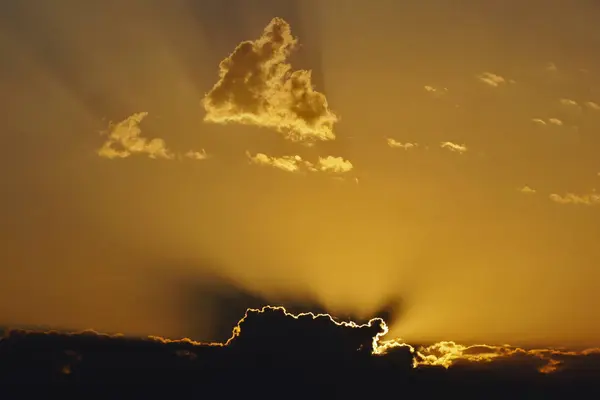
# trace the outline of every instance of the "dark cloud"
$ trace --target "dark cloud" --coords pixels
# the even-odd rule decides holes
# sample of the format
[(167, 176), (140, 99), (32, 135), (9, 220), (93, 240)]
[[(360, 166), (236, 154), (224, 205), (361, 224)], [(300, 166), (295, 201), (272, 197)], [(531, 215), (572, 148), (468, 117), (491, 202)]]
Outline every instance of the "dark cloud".
[[(326, 315), (305, 314), (293, 315), (280, 306), (249, 310), (236, 326), (228, 343), (204, 344), (187, 339), (171, 340), (157, 337), (139, 338), (102, 334), (92, 331), (69, 333), (9, 330), (0, 341), (0, 384), (20, 382), (35, 383), (145, 383), (138, 389), (145, 393), (155, 390), (154, 383), (173, 384), (207, 395), (218, 393), (227, 398), (236, 395), (261, 393), (269, 398), (272, 392), (286, 398), (302, 395), (324, 396), (330, 392), (355, 398), (383, 395), (394, 392), (416, 394), (430, 398), (455, 391), (463, 398), (486, 393), (487, 399), (539, 395), (574, 396), (579, 391), (598, 392), (597, 380), (600, 363), (599, 350), (575, 351), (505, 349), (505, 353), (494, 361), (482, 362), (459, 361), (449, 367), (424, 365), (413, 368), (418, 355), (411, 346), (395, 347), (380, 355), (371, 355), (370, 346), (375, 338), (387, 330), (383, 320), (375, 318), (367, 324), (344, 323)], [(552, 355), (555, 365), (565, 365), (551, 373), (539, 373), (543, 359), (535, 354)], [(462, 354), (474, 356), (498, 352), (498, 346), (469, 346)]]

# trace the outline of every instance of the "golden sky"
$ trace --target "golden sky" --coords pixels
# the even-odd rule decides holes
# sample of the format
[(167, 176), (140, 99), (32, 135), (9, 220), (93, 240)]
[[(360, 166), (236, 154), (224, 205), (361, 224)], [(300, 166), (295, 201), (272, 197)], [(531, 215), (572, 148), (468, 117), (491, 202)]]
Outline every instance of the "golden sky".
[[(0, 4), (0, 134), (5, 147), (1, 162), (0, 323), (50, 326), (175, 337), (190, 335), (188, 316), (181, 312), (180, 279), (210, 282), (209, 277), (225, 278), (276, 303), (283, 296), (319, 301), (331, 312), (369, 316), (390, 298), (402, 298), (407, 310), (390, 330), (408, 340), (445, 340), (521, 344), (598, 345), (599, 330), (600, 234), (600, 137), (600, 26), (600, 8), (594, 0), (505, 2), (423, 0), (416, 2), (351, 0), (337, 1), (148, 0), (56, 1), (10, 0)], [(197, 310), (209, 333), (213, 316), (208, 303)]]

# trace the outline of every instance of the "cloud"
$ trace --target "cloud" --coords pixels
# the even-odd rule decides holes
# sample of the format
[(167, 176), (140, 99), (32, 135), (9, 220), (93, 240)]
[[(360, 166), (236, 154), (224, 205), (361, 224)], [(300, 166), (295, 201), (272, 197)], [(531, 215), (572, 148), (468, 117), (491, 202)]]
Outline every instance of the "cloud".
[[(600, 362), (600, 348), (591, 348), (580, 351), (570, 351), (555, 349), (527, 349), (506, 345), (499, 346), (483, 344), (467, 346), (450, 341), (442, 341), (429, 346), (422, 346), (413, 350), (415, 367), (424, 366), (441, 366), (447, 369), (455, 365), (468, 363), (473, 364), (484, 364), (491, 368), (512, 362), (522, 367), (527, 366), (535, 368), (538, 372), (546, 374), (559, 372), (561, 370), (578, 367), (574, 359), (582, 359), (592, 356), (596, 357), (592, 365)], [(380, 352), (384, 354), (398, 345), (407, 345), (399, 339), (381, 342), (379, 346)]]
[(579, 105), (576, 101), (571, 99), (566, 98), (562, 98), (559, 100), (562, 105), (573, 107), (578, 107)]
[(537, 191), (534, 189), (526, 185), (519, 189), (520, 191), (521, 192), (527, 194), (535, 194)]
[(148, 112), (140, 112), (132, 115), (117, 124), (110, 123), (107, 133), (108, 137), (97, 153), (99, 156), (111, 159), (120, 158), (125, 158), (135, 154), (145, 154), (154, 159), (174, 159), (174, 154), (167, 148), (164, 139), (156, 138), (149, 140), (141, 136), (140, 123), (148, 116)]
[(409, 143), (411, 142), (402, 143), (392, 138), (387, 138), (386, 141), (389, 147), (394, 148), (401, 148), (405, 150), (413, 149), (419, 146), (417, 143)]
[(507, 83), (508, 81), (503, 77), (499, 75), (489, 72), (485, 72), (477, 76), (477, 79), (481, 82), (493, 87), (498, 87)]
[(273, 167), (288, 172), (318, 172), (341, 173), (346, 173), (353, 169), (353, 163), (340, 157), (329, 156), (325, 157), (320, 157), (316, 163), (305, 160), (298, 155), (276, 157), (267, 155), (263, 153), (258, 153), (252, 156), (248, 151), (246, 154), (252, 163), (260, 165)]
[(590, 194), (580, 195), (572, 193), (567, 193), (564, 195), (554, 194), (550, 194), (549, 198), (553, 201), (559, 204), (586, 205), (590, 206), (600, 204), (600, 195), (595, 193)]
[(549, 118), (548, 120), (548, 124), (549, 123), (556, 126), (563, 126), (563, 121), (557, 118)]
[(448, 93), (448, 89), (446, 88), (437, 88), (430, 85), (425, 85), (424, 88), (425, 91), (429, 93), (430, 93), (436, 97), (440, 97), (443, 96)]
[(346, 160), (341, 157), (328, 156), (323, 158), (319, 157), (317, 169), (324, 172), (343, 173), (348, 172), (353, 169), (353, 164), (348, 160)]
[(205, 160), (209, 158), (209, 156), (204, 149), (199, 150), (201, 151), (195, 151), (191, 150), (184, 154), (185, 157), (188, 158), (196, 160)]
[(204, 121), (219, 124), (236, 123), (271, 128), (281, 133), (288, 139), (296, 141), (309, 140), (332, 140), (336, 138), (332, 128), (339, 118), (329, 108), (325, 95), (314, 90), (311, 80), (311, 70), (292, 70), (291, 65), (286, 62), (290, 54), (297, 47), (297, 39), (293, 37), (288, 23), (281, 18), (274, 18), (264, 30), (260, 38), (254, 41), (245, 41), (239, 44), (230, 56), (220, 63), (219, 80), (207, 94), (202, 101), (206, 114)]
[(546, 71), (553, 72), (557, 72), (558, 70), (558, 69), (555, 63), (551, 62), (550, 62), (546, 64)]
[(446, 141), (447, 142), (442, 142), (440, 145), (441, 148), (447, 149), (453, 152), (457, 152), (461, 154), (467, 151), (469, 149), (463, 144), (457, 144), (452, 142)]
[(532, 118), (531, 121), (538, 125), (543, 126), (547, 126), (548, 124), (556, 126), (563, 126), (563, 121), (557, 118), (550, 118), (546, 120), (539, 118)]
[(600, 104), (597, 103), (592, 101), (588, 101), (584, 103), (588, 108), (593, 110), (600, 111)]
[[(578, 351), (549, 348), (529, 349), (507, 345), (492, 345), (486, 344), (464, 345), (449, 340), (418, 347), (408, 344), (400, 338), (385, 340), (389, 328), (384, 318), (376, 317), (364, 323), (340, 320), (329, 314), (308, 312), (293, 314), (283, 307), (265, 306), (257, 309), (249, 308), (233, 328), (228, 339), (221, 342), (200, 342), (189, 339), (170, 339), (157, 336), (138, 338), (103, 334), (90, 330), (76, 333), (44, 332), (9, 330), (0, 347), (0, 366), (6, 367), (0, 379), (26, 378), (35, 369), (38, 379), (42, 372), (52, 379), (65, 374), (86, 379), (106, 380), (106, 373), (114, 372), (110, 379), (122, 377), (122, 371), (107, 367), (111, 365), (125, 365), (135, 374), (152, 369), (166, 380), (179, 376), (202, 379), (202, 369), (210, 369), (220, 365), (245, 363), (268, 359), (272, 364), (284, 369), (289, 366), (314, 368), (319, 363), (332, 361), (344, 366), (393, 366), (395, 373), (409, 373), (415, 369), (422, 370), (422, 374), (458, 371), (474, 371), (454, 367), (475, 366), (480, 370), (505, 374), (509, 369), (522, 379), (524, 373), (552, 374), (553, 379), (572, 378), (569, 373), (585, 374), (597, 371), (600, 361), (600, 348), (590, 348)], [(32, 364), (32, 351), (53, 355), (50, 361)], [(106, 350), (105, 357), (87, 357), (97, 352), (99, 347)], [(259, 367), (258, 364), (244, 364), (248, 367)], [(471, 379), (475, 376), (465, 375), (463, 379)], [(433, 366), (443, 370), (431, 370)]]
[(263, 153), (259, 153), (252, 155), (247, 152), (247, 155), (252, 163), (265, 166), (270, 166), (288, 172), (299, 172), (304, 169), (310, 169), (312, 164), (304, 160), (298, 155), (291, 156), (273, 157), (267, 155)]

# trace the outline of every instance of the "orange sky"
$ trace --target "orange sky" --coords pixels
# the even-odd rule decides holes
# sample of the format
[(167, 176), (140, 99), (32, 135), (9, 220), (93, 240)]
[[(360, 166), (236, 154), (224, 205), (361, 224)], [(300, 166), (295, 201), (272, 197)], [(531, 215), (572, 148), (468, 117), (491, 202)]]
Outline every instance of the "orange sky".
[[(350, 0), (335, 2), (299, 1), (207, 1), (201, 6), (190, 1), (94, 1), (56, 0), (51, 4), (13, 0), (0, 4), (0, 107), (4, 110), (0, 131), (5, 148), (0, 170), (3, 186), (0, 261), (0, 323), (80, 328), (177, 337), (190, 334), (189, 314), (182, 312), (180, 280), (206, 281), (217, 275), (275, 302), (282, 296), (317, 299), (330, 311), (368, 316), (391, 297), (403, 298), (407, 311), (392, 327), (392, 333), (408, 340), (426, 340), (595, 345), (600, 334), (599, 279), (600, 197), (593, 191), (599, 187), (600, 61), (597, 56), (600, 7), (593, 1), (506, 1), (499, 5), (475, 0), (414, 2)], [(269, 126), (203, 121), (208, 114), (201, 102), (219, 80), (219, 65), (241, 42), (258, 39), (273, 17), (283, 17), (299, 42), (287, 61), (293, 70), (312, 69), (311, 81), (339, 120), (332, 125), (335, 138), (304, 145), (277, 128), (288, 121), (280, 111), (292, 104), (276, 90), (264, 98), (278, 99), (277, 120)], [(148, 113), (139, 126), (144, 143), (129, 137), (131, 155), (110, 159), (97, 154), (107, 138), (98, 132), (137, 113)], [(284, 156), (299, 169), (292, 172), (260, 164)], [(208, 301), (194, 317), (205, 322), (208, 336), (214, 312)], [(345, 172), (322, 166), (347, 161)], [(163, 145), (168, 156), (147, 157)]]

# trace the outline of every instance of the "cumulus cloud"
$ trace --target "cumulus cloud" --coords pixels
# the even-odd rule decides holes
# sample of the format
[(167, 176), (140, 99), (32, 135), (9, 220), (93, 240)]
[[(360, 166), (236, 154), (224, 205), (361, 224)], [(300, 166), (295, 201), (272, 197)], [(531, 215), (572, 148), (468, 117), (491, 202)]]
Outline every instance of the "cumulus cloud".
[(458, 144), (451, 142), (447, 141), (440, 144), (440, 147), (448, 150), (453, 152), (457, 152), (460, 154), (462, 154), (468, 150), (467, 146), (463, 144)]
[(166, 146), (165, 141), (159, 138), (147, 139), (141, 136), (140, 123), (148, 116), (148, 112), (140, 112), (132, 115), (117, 124), (110, 123), (107, 134), (108, 138), (97, 152), (99, 156), (111, 159), (120, 158), (125, 158), (135, 154), (144, 154), (154, 159), (173, 159), (174, 155)]
[(520, 191), (521, 192), (527, 194), (535, 194), (537, 191), (529, 186), (526, 185), (519, 189)]
[(290, 54), (297, 46), (297, 39), (292, 35), (290, 25), (281, 18), (274, 18), (264, 30), (261, 36), (253, 41), (244, 41), (237, 46), (233, 53), (220, 63), (219, 80), (205, 96), (202, 103), (206, 112), (205, 121), (220, 124), (234, 123), (259, 126), (273, 129), (281, 133), (287, 138), (294, 141), (309, 140), (335, 140), (333, 128), (338, 119), (337, 115), (330, 110), (325, 95), (315, 90), (311, 81), (311, 70), (293, 70), (287, 60)]
[(317, 170), (325, 172), (342, 173), (348, 172), (353, 169), (353, 164), (348, 160), (346, 160), (341, 157), (328, 156), (323, 158), (319, 157), (317, 166)]
[(567, 193), (563, 195), (555, 194), (550, 194), (549, 198), (553, 201), (559, 204), (584, 205), (590, 206), (600, 204), (600, 195), (594, 192), (595, 193), (581, 195), (572, 193)]
[(499, 75), (489, 72), (484, 72), (484, 73), (477, 75), (477, 79), (481, 82), (493, 87), (498, 87), (505, 84), (510, 81)]
[(419, 145), (416, 143), (412, 143), (408, 142), (404, 143), (398, 141), (392, 138), (387, 138), (386, 141), (389, 147), (394, 148), (401, 148), (407, 150), (416, 148)]
[(587, 101), (585, 104), (588, 108), (593, 110), (600, 111), (600, 104), (597, 103), (592, 101)]
[(316, 163), (305, 160), (300, 155), (289, 155), (277, 157), (273, 156), (269, 156), (263, 153), (258, 153), (253, 155), (248, 152), (246, 154), (252, 163), (259, 165), (268, 166), (288, 172), (318, 172), (341, 173), (346, 173), (353, 169), (353, 165), (350, 161), (340, 157), (329, 156), (325, 157), (320, 157)]

